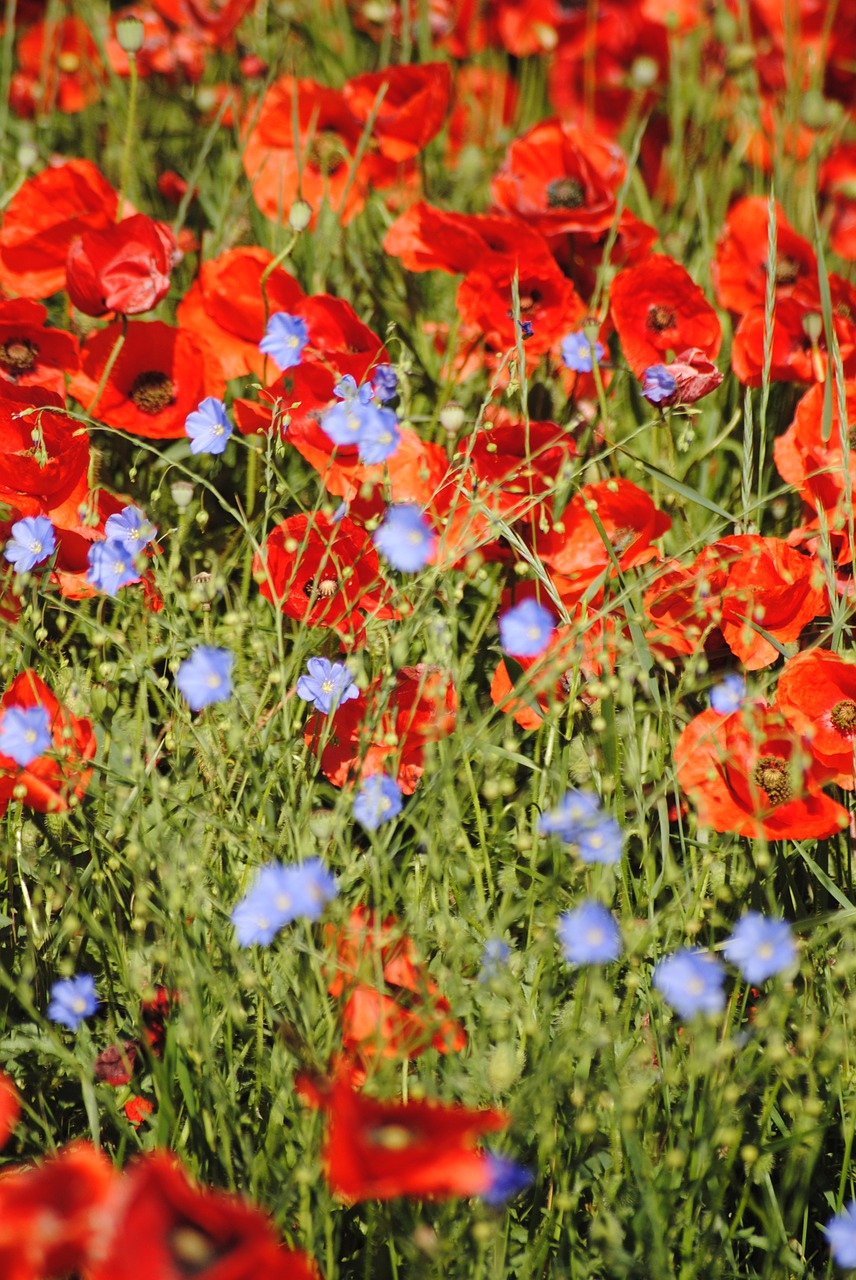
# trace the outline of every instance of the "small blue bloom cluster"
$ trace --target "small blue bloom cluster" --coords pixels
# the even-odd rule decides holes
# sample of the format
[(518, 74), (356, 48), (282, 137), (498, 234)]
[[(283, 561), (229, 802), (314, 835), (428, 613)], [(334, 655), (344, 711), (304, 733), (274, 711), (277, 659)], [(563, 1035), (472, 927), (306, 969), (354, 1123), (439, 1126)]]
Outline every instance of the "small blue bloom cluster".
[[(321, 428), (336, 446), (357, 446), (361, 463), (369, 465), (383, 462), (397, 450), (400, 438), (398, 422), (393, 411), (379, 404), (373, 383), (364, 383), (358, 387), (353, 376), (345, 375), (333, 390), (339, 402), (326, 410), (320, 420)], [(386, 396), (389, 386), (389, 378), (383, 374), (379, 382), (382, 396)]]
[(577, 854), (584, 863), (614, 864), (620, 861), (623, 844), (622, 832), (616, 820), (603, 813), (598, 796), (593, 793), (572, 790), (566, 793), (552, 811), (542, 814), (539, 823), (539, 833), (544, 834), (554, 834), (568, 844), (574, 846)]
[(261, 868), (250, 890), (234, 909), (231, 916), (239, 944), (244, 947), (256, 944), (268, 945), (283, 927), (300, 917), (315, 920), (319, 919), (326, 904), (338, 894), (335, 881), (319, 859), (314, 858), (292, 866), (277, 863), (269, 864)]

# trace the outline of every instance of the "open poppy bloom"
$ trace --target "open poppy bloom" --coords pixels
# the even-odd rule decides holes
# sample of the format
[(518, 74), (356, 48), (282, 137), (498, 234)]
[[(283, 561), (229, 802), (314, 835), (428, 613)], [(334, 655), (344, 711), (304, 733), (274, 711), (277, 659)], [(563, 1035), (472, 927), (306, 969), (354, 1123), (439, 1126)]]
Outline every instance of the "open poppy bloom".
[(305, 1255), (283, 1248), (269, 1218), (260, 1210), (237, 1197), (194, 1185), (175, 1156), (158, 1150), (137, 1159), (124, 1174), (111, 1203), (111, 1229), (106, 1247), (102, 1244), (86, 1273), (88, 1280), (114, 1280), (119, 1275), (128, 1280), (183, 1280), (190, 1275), (202, 1280), (317, 1280), (317, 1271)]
[(38, 1165), (14, 1168), (0, 1174), (0, 1272), (5, 1280), (43, 1280), (47, 1277), (90, 1274), (86, 1268), (96, 1242), (101, 1240), (110, 1201), (118, 1180), (111, 1163), (88, 1143), (78, 1143), (67, 1147)]
[(610, 288), (610, 312), (621, 342), (623, 353), (633, 372), (640, 376), (645, 369), (662, 362), (662, 357), (670, 351), (676, 352), (696, 348), (713, 361), (721, 346), (721, 327), (718, 317), (700, 289), (682, 266), (667, 256), (654, 254), (639, 265), (626, 268), (616, 275)]
[(24, 787), (23, 803), (38, 812), (58, 812), (68, 808), (72, 797), (83, 798), (92, 772), (85, 764), (95, 756), (96, 740), (92, 724), (88, 719), (76, 717), (60, 705), (53, 693), (34, 671), (28, 669), (16, 677), (0, 699), (0, 707), (44, 708), (49, 717), (52, 740), (49, 754), (42, 754), (25, 766), (19, 766), (10, 758), (0, 754), (0, 813), (4, 812), (14, 789)]
[(79, 345), (75, 336), (63, 330), (46, 327), (47, 309), (38, 302), (23, 298), (0, 301), (0, 378), (20, 387), (40, 386), (63, 398), (65, 391), (65, 375), (75, 372), (79, 366)]
[(825, 766), (835, 773), (835, 782), (851, 791), (854, 786), (854, 745), (856, 741), (856, 665), (830, 650), (814, 649), (797, 655), (786, 663), (780, 674), (776, 696), (776, 705), (801, 733), (810, 738), (813, 755)]
[(761, 700), (744, 704), (738, 712), (725, 716), (710, 708), (691, 721), (682, 732), (674, 750), (679, 783), (696, 807), (699, 824), (721, 832), (730, 831), (753, 838), (808, 840), (829, 837), (849, 824), (847, 811), (820, 790), (835, 772), (813, 756), (811, 742), (774, 709)]
[(476, 1148), (477, 1140), (487, 1133), (500, 1131), (508, 1125), (508, 1117), (491, 1109), (479, 1111), (421, 1101), (397, 1103), (376, 1101), (354, 1090), (346, 1072), (340, 1071), (333, 1081), (300, 1090), (303, 1097), (327, 1112), (327, 1129), (323, 1155), (328, 1182), (337, 1194), (348, 1200), (389, 1199), (401, 1196), (442, 1198), (481, 1195), (490, 1192), (494, 1179), (490, 1156)]
[[(723, 230), (718, 240), (712, 271), (715, 295), (720, 306), (739, 315), (757, 305), (764, 306), (766, 297), (769, 247), (769, 200), (765, 197), (747, 197), (737, 201), (728, 212)], [(807, 240), (797, 234), (787, 221), (783, 208), (776, 202), (776, 293), (778, 297), (788, 296), (801, 281), (812, 281), (816, 278), (817, 266), (815, 254)]]
[[(844, 497), (846, 490), (838, 395), (833, 393), (831, 430), (828, 440), (823, 440), (823, 410), (825, 393), (824, 384), (817, 383), (807, 391), (798, 404), (791, 425), (774, 441), (773, 454), (776, 467), (782, 479), (795, 488), (803, 499), (817, 510), (833, 512)], [(852, 435), (848, 462), (852, 485), (856, 484), (856, 452), (853, 447), (856, 437), (856, 431), (848, 424), (856, 423), (856, 381), (851, 379), (844, 382), (848, 438)]]
[[(559, 522), (546, 534), (538, 533), (533, 542), (537, 552), (551, 568), (568, 579), (567, 592), (576, 592), (578, 598), (600, 573), (613, 574), (616, 560), (622, 571), (659, 557), (652, 543), (671, 527), (671, 518), (656, 507), (648, 494), (628, 480), (621, 478), (584, 486), (566, 507)], [(598, 529), (589, 507), (594, 503), (594, 512), (603, 532)]]
[(281, 267), (275, 267), (267, 277), (262, 293), (261, 278), (274, 259), (267, 249), (245, 246), (232, 249), (201, 264), (198, 276), (178, 306), (177, 319), (181, 326), (204, 337), (216, 352), (227, 380), (252, 372), (262, 378), (266, 361), (259, 348), (266, 326), (265, 296), (268, 304), (267, 315), (282, 312), (293, 315), (304, 294), (299, 282)]
[[(153, 439), (175, 439), (186, 435), (186, 419), (206, 397), (222, 398), (225, 390), (225, 379), (217, 356), (204, 339), (187, 330), (174, 327), (159, 321), (133, 321), (128, 324), (124, 342), (105, 382), (102, 394), (93, 411), (102, 422), (133, 435)], [(71, 380), (71, 392), (88, 412), (93, 403), (106, 366), (123, 332), (121, 323), (116, 322), (90, 336), (83, 346), (81, 371)]]
[[(825, 381), (828, 362), (828, 354), (822, 316), (823, 307), (817, 280), (806, 280), (795, 286), (790, 294), (777, 301), (773, 319), (772, 352), (770, 375), (772, 381), (815, 383)], [(753, 387), (762, 385), (765, 363), (766, 323), (764, 305), (758, 304), (745, 313), (735, 333), (731, 357), (732, 369), (742, 383)], [(844, 372), (847, 377), (856, 376), (856, 289), (841, 277), (831, 274), (829, 280), (832, 308), (832, 323), (838, 342)]]
[(375, 111), (372, 133), (381, 155), (394, 162), (399, 163), (413, 158), (436, 136), (443, 124), (451, 99), (451, 71), (447, 61), (415, 65), (410, 64), (390, 65), (381, 71), (359, 75), (348, 81), (343, 88), (343, 96), (355, 117), (364, 128)]
[(172, 231), (166, 224), (154, 221), (142, 214), (136, 214), (108, 228), (88, 231), (72, 242), (68, 252), (66, 288), (72, 303), (86, 315), (98, 317), (112, 311), (129, 316), (152, 310), (169, 291), (170, 273), (177, 256), (177, 246)]
[(16, 1125), (20, 1114), (20, 1102), (17, 1091), (11, 1079), (4, 1074), (0, 1072), (0, 1150), (4, 1147)]
[[(413, 793), (424, 770), (424, 745), (452, 733), (457, 711), (457, 694), (450, 675), (439, 668), (419, 664), (396, 672), (396, 683), (385, 704), (379, 702), (383, 681), (380, 677), (360, 696), (339, 706), (334, 714), (331, 735), (320, 752), (321, 769), (332, 784), (341, 788), (357, 777), (364, 778), (386, 771), (394, 771), (399, 789), (408, 796)], [(304, 735), (307, 744), (317, 750), (328, 717), (315, 714), (307, 720)]]
[(333, 627), (344, 636), (356, 636), (363, 628), (362, 612), (372, 616), (389, 617), (388, 607), (383, 603), (387, 590), (381, 579), (377, 553), (366, 531), (345, 516), (335, 523), (320, 511), (312, 516), (296, 515), (284, 521), (271, 531), (261, 555), (254, 558), (253, 571), (263, 596), (288, 615), (311, 626)]
[(71, 242), (85, 230), (105, 229), (115, 222), (119, 196), (92, 164), (85, 160), (70, 160), (58, 166), (47, 168), (22, 184), (5, 209), (0, 234), (0, 283), (15, 295), (28, 298), (46, 298), (64, 288), (66, 279), (66, 262)]
[[(73, 498), (79, 502), (85, 493), (90, 456), (89, 440), (84, 429), (67, 416), (60, 395), (35, 387), (19, 387), (10, 382), (0, 381), (0, 502), (7, 503), (23, 516), (51, 513)], [(42, 410), (25, 417), (16, 416), (32, 405)]]
[[(343, 1051), (358, 1066), (377, 1056), (389, 1058), (414, 1058), (431, 1046), (442, 1054), (462, 1049), (467, 1041), (462, 1026), (450, 1017), (450, 1005), (418, 960), (413, 942), (397, 930), (397, 921), (391, 915), (380, 922), (374, 912), (364, 907), (357, 907), (344, 927), (325, 926), (325, 939), (335, 950), (335, 970), (327, 988), (331, 995), (343, 1001), (340, 1011)], [(382, 985), (377, 981), (378, 955), (382, 973)]]
[(97, 100), (105, 77), (97, 46), (86, 21), (81, 17), (71, 16), (58, 20), (39, 21), (27, 29), (17, 42), (17, 68), (10, 86), (10, 103), (17, 114), (26, 118), (42, 112), (50, 113), (54, 106), (64, 114), (75, 114)]

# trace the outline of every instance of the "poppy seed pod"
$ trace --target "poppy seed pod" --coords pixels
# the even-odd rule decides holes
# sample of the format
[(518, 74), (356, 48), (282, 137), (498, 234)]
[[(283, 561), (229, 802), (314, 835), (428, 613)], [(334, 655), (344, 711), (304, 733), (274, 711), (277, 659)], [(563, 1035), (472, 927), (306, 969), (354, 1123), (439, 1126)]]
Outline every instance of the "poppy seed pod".
[(126, 315), (137, 315), (151, 310), (169, 291), (171, 269), (177, 258), (176, 243), (171, 231), (165, 224), (155, 222), (142, 214), (137, 214), (103, 230), (88, 232), (70, 245), (67, 262), (67, 289), (73, 305), (89, 316), (100, 316), (112, 311)]

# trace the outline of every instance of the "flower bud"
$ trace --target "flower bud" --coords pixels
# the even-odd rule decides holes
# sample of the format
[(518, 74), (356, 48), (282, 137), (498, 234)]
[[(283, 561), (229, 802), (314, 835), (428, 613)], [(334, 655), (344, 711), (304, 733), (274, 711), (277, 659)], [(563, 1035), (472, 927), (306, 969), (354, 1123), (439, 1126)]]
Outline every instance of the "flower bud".
[(121, 49), (128, 55), (134, 55), (142, 49), (145, 37), (145, 28), (143, 22), (132, 14), (120, 19), (116, 25), (116, 39)]

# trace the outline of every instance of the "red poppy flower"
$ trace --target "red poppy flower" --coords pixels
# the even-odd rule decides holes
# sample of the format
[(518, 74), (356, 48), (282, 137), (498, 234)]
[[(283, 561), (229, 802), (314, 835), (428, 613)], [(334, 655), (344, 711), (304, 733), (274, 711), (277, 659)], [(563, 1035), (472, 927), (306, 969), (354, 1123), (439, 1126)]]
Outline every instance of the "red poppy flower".
[(55, 108), (64, 114), (76, 114), (97, 100), (105, 78), (97, 45), (84, 18), (71, 16), (58, 20), (38, 21), (20, 37), (17, 47), (17, 70), (10, 85), (10, 104), (17, 114), (27, 117), (43, 113), (49, 115)]
[(245, 15), (253, 9), (256, 0), (217, 0), (213, 3), (208, 3), (204, 0), (151, 0), (153, 6), (167, 22), (179, 32), (189, 30), (212, 47), (228, 51), (234, 48), (234, 31)]
[(441, 270), (454, 274), (464, 274), (475, 268), (487, 267), (489, 254), (499, 256), (514, 264), (521, 258), (532, 257), (540, 260), (549, 257), (549, 247), (542, 236), (514, 218), (485, 215), (469, 215), (446, 212), (421, 201), (414, 204), (391, 225), (383, 240), (383, 249), (391, 256), (398, 257), (407, 270), (417, 272)]
[(620, 148), (579, 125), (564, 124), (558, 120), (548, 120), (537, 125), (512, 143), (502, 166), (492, 182), (492, 195), (499, 208), (518, 217), (546, 236), (571, 232), (600, 233), (609, 229), (616, 216), (616, 194), (625, 176), (626, 163)]
[(267, 363), (259, 349), (266, 325), (265, 295), (267, 299), (267, 316), (279, 311), (293, 314), (304, 295), (298, 281), (281, 267), (275, 267), (268, 276), (262, 294), (261, 277), (273, 260), (271, 252), (257, 247), (239, 247), (201, 263), (198, 277), (177, 308), (177, 320), (182, 327), (202, 336), (216, 352), (228, 380), (253, 371), (261, 380)]
[(548, 421), (515, 421), (507, 411), (501, 410), (484, 419), (481, 430), (458, 444), (456, 451), (477, 479), (478, 493), (473, 500), (484, 502), (486, 509), (510, 523), (524, 518), (529, 524), (537, 523), (543, 514), (542, 504), (551, 496), (556, 485), (568, 472), (570, 461), (576, 454), (576, 443), (566, 427)]
[(55, 167), (49, 167), (23, 183), (6, 207), (0, 232), (0, 283), (12, 293), (26, 298), (45, 298), (65, 288), (67, 255), (71, 242), (85, 230), (105, 229), (115, 222), (118, 196), (94, 166), (87, 160), (69, 160)]
[(854, 741), (856, 737), (856, 665), (830, 650), (814, 649), (797, 655), (786, 663), (780, 674), (776, 694), (776, 705), (795, 727), (810, 740), (813, 755), (834, 774), (836, 783), (850, 790), (854, 788)]
[(124, 19), (134, 17), (143, 24), (143, 44), (136, 55), (138, 75), (143, 78), (158, 75), (175, 79), (180, 77), (194, 84), (201, 78), (205, 69), (206, 57), (205, 43), (198, 29), (189, 25), (180, 30), (172, 30), (160, 14), (147, 4), (133, 4), (111, 12), (110, 31), (105, 42), (106, 55), (112, 71), (120, 77), (128, 77), (130, 73), (129, 56), (122, 48), (116, 36), (117, 25)]
[(113, 1228), (108, 1242), (100, 1247), (86, 1274), (89, 1280), (151, 1280), (183, 1280), (190, 1275), (212, 1280), (319, 1280), (313, 1266), (305, 1256), (283, 1248), (268, 1216), (238, 1197), (194, 1185), (175, 1157), (165, 1152), (153, 1152), (137, 1159), (126, 1171), (112, 1204)]
[(502, 255), (487, 255), (462, 281), (457, 294), (457, 306), (464, 323), (480, 334), (489, 351), (498, 355), (513, 349), (518, 341), (513, 308), (513, 281), (516, 274), (518, 282), (520, 321), (531, 324), (531, 334), (526, 338), (524, 351), (536, 359), (558, 344), (567, 333), (577, 328), (585, 309), (571, 282), (562, 273), (551, 256), (545, 254), (537, 257), (513, 259)]
[[(832, 395), (832, 420), (829, 440), (823, 441), (823, 409), (825, 394), (824, 384), (817, 383), (798, 402), (792, 423), (784, 433), (774, 441), (773, 454), (777, 469), (783, 480), (797, 489), (803, 499), (818, 510), (835, 511), (845, 492), (845, 482), (838, 395)], [(856, 381), (846, 380), (844, 384), (847, 424), (856, 423)], [(848, 433), (854, 435), (849, 456), (850, 483), (856, 485), (856, 453), (853, 449), (856, 434), (851, 427)]]
[[(342, 92), (322, 86), (313, 81), (284, 76), (269, 88), (259, 109), (253, 115), (242, 158), (257, 206), (267, 217), (281, 222), (299, 195), (310, 204), (315, 215), (325, 198), (345, 225), (362, 208), (371, 185), (380, 176), (376, 157), (367, 152), (355, 167), (356, 155), (364, 125), (355, 117)], [(293, 132), (295, 117), (298, 130), (296, 138)]]
[(759, 700), (726, 717), (710, 709), (695, 718), (682, 732), (674, 750), (679, 783), (696, 807), (700, 825), (719, 831), (731, 831), (753, 838), (805, 840), (827, 838), (849, 824), (846, 810), (820, 791), (831, 772), (812, 755), (811, 744), (776, 711)]
[[(417, 959), (415, 948), (408, 936), (398, 933), (397, 922), (391, 915), (381, 922), (369, 908), (356, 908), (345, 927), (325, 926), (325, 941), (335, 949), (335, 972), (327, 987), (331, 995), (343, 1001), (340, 1013), (343, 1050), (358, 1065), (364, 1065), (377, 1055), (388, 1058), (412, 1058), (420, 1055), (430, 1046), (442, 1054), (462, 1049), (467, 1041), (462, 1026), (450, 1017), (450, 1005)], [(377, 978), (379, 957), (383, 981)]]
[(125, 1040), (118, 1044), (110, 1045), (98, 1054), (93, 1065), (93, 1073), (96, 1080), (114, 1087), (121, 1087), (130, 1083), (134, 1070), (138, 1050), (134, 1040)]
[(349, 1201), (396, 1198), (400, 1196), (441, 1198), (478, 1195), (490, 1188), (492, 1177), (487, 1157), (474, 1146), (481, 1136), (507, 1127), (508, 1118), (492, 1109), (479, 1111), (421, 1101), (404, 1103), (381, 1102), (356, 1092), (342, 1073), (328, 1087), (314, 1090), (311, 1099), (325, 1110), (328, 1122), (323, 1155), (328, 1182), (335, 1192)]
[(652, 255), (646, 262), (619, 272), (610, 287), (610, 311), (628, 363), (638, 377), (650, 366), (662, 362), (662, 357), (670, 351), (678, 352), (690, 348), (699, 348), (709, 359), (715, 359), (721, 344), (721, 326), (718, 318), (702, 292), (682, 266), (666, 255)]
[(407, 64), (391, 65), (379, 72), (359, 75), (348, 81), (343, 88), (343, 96), (354, 116), (365, 127), (374, 113), (372, 133), (380, 153), (388, 159), (397, 163), (412, 159), (434, 138), (441, 128), (449, 108), (451, 93), (451, 71), (448, 63), (435, 62), (418, 65)]
[(79, 1143), (66, 1148), (39, 1165), (13, 1169), (0, 1175), (0, 1272), (5, 1280), (34, 1280), (85, 1273), (93, 1247), (103, 1234), (105, 1215), (116, 1185), (116, 1176), (110, 1162), (89, 1144)]
[(32, 670), (26, 670), (16, 677), (0, 699), (0, 709), (15, 706), (27, 708), (41, 706), (48, 712), (53, 741), (49, 753), (40, 756), (25, 767), (19, 766), (8, 757), (0, 755), (0, 782), (10, 780), (15, 788), (24, 787), (23, 803), (40, 813), (66, 811), (75, 796), (78, 801), (86, 791), (91, 774), (85, 763), (94, 757), (96, 749), (95, 734), (90, 719), (76, 717), (61, 705), (43, 680)]
[(662, 407), (677, 405), (691, 405), (716, 389), (723, 382), (723, 375), (712, 361), (699, 349), (678, 352), (675, 360), (664, 366), (675, 383), (675, 390), (657, 403)]
[[(184, 437), (187, 416), (208, 396), (223, 398), (225, 381), (219, 360), (204, 339), (185, 329), (174, 327), (159, 321), (135, 321), (127, 324), (125, 340), (112, 367), (94, 411), (99, 419), (132, 435), (155, 439), (168, 439)], [(81, 371), (71, 380), (71, 392), (88, 412), (93, 402), (106, 366), (123, 331), (121, 322), (114, 323), (88, 337), (83, 347)]]
[(832, 214), (829, 230), (829, 241), (831, 249), (845, 260), (852, 261), (856, 258), (856, 143), (838, 143), (829, 153), (821, 166), (818, 181), (819, 190), (824, 197), (831, 202)]
[[(546, 534), (538, 533), (535, 542), (537, 553), (553, 570), (569, 579), (568, 591), (581, 595), (600, 573), (612, 574), (614, 558), (623, 570), (658, 557), (658, 553), (652, 543), (671, 527), (671, 518), (656, 507), (649, 495), (628, 480), (622, 478), (584, 486), (566, 507), (559, 522)], [(611, 554), (592, 516), (593, 508), (603, 529)]]
[[(665, 657), (685, 656), (697, 652), (703, 643), (714, 633), (716, 612), (719, 607), (719, 596), (714, 596), (713, 608), (709, 607), (712, 587), (707, 577), (700, 573), (695, 565), (686, 565), (677, 560), (670, 560), (665, 562), (644, 594), (644, 607), (650, 623), (645, 633), (650, 645)], [(722, 576), (716, 580), (722, 586)]]
[[(334, 712), (331, 734), (320, 756), (322, 772), (335, 786), (342, 787), (359, 776), (363, 778), (384, 771), (393, 772), (403, 794), (412, 794), (424, 770), (424, 745), (452, 733), (457, 711), (457, 694), (450, 675), (438, 668), (419, 663), (416, 667), (402, 667), (396, 674), (396, 684), (385, 702), (380, 699), (383, 682), (379, 679), (357, 698), (345, 703)], [(324, 716), (314, 715), (307, 720), (304, 735), (307, 745), (317, 750), (328, 719)]]
[[(729, 210), (722, 233), (718, 240), (712, 271), (715, 296), (720, 306), (741, 315), (756, 305), (764, 306), (766, 297), (769, 242), (769, 200), (765, 197), (749, 197), (738, 200)], [(783, 208), (776, 202), (776, 292), (779, 297), (788, 296), (800, 281), (816, 279), (817, 267), (816, 256), (808, 241), (797, 234), (787, 221)]]
[(564, 24), (565, 11), (557, 0), (497, 0), (489, 12), (491, 44), (497, 44), (516, 57), (545, 53), (555, 48), (559, 38), (558, 31)]
[(134, 1095), (126, 1100), (122, 1107), (129, 1124), (138, 1129), (143, 1123), (154, 1111), (154, 1105), (150, 1100), (140, 1096)]
[[(771, 380), (809, 383), (825, 381), (828, 358), (822, 315), (822, 304), (817, 281), (805, 281), (795, 286), (792, 293), (777, 302), (774, 314), (770, 374)], [(766, 323), (764, 306), (752, 307), (743, 317), (734, 335), (731, 359), (733, 370), (740, 381), (749, 387), (762, 385), (765, 361)], [(846, 377), (856, 375), (856, 289), (840, 277), (830, 274), (829, 283), (832, 305), (832, 320)]]
[(0, 378), (19, 386), (40, 386), (62, 397), (65, 393), (65, 375), (74, 373), (79, 368), (79, 347), (77, 339), (71, 334), (60, 329), (46, 328), (47, 310), (38, 302), (23, 298), (0, 301)]
[(283, 521), (269, 535), (262, 554), (254, 557), (253, 570), (263, 596), (288, 615), (311, 626), (333, 627), (345, 636), (358, 634), (364, 624), (359, 610), (373, 616), (390, 616), (383, 601), (388, 592), (380, 577), (378, 556), (366, 531), (345, 516), (335, 523), (321, 512), (312, 516), (298, 515)]
[[(86, 483), (90, 454), (89, 442), (85, 431), (65, 415), (62, 399), (52, 392), (36, 387), (18, 387), (10, 382), (0, 381), (0, 501), (8, 503), (22, 515), (46, 514), (61, 506)], [(25, 417), (16, 417), (23, 409), (36, 405), (44, 411)]]
[(20, 1101), (14, 1084), (10, 1078), (4, 1074), (0, 1072), (0, 1150), (5, 1146), (18, 1121), (20, 1113)]
[(171, 230), (166, 224), (154, 221), (142, 214), (137, 214), (106, 229), (86, 232), (70, 246), (67, 262), (67, 291), (74, 306), (88, 316), (101, 316), (111, 311), (126, 315), (137, 315), (153, 309), (169, 291), (171, 270), (177, 258), (177, 246)]

